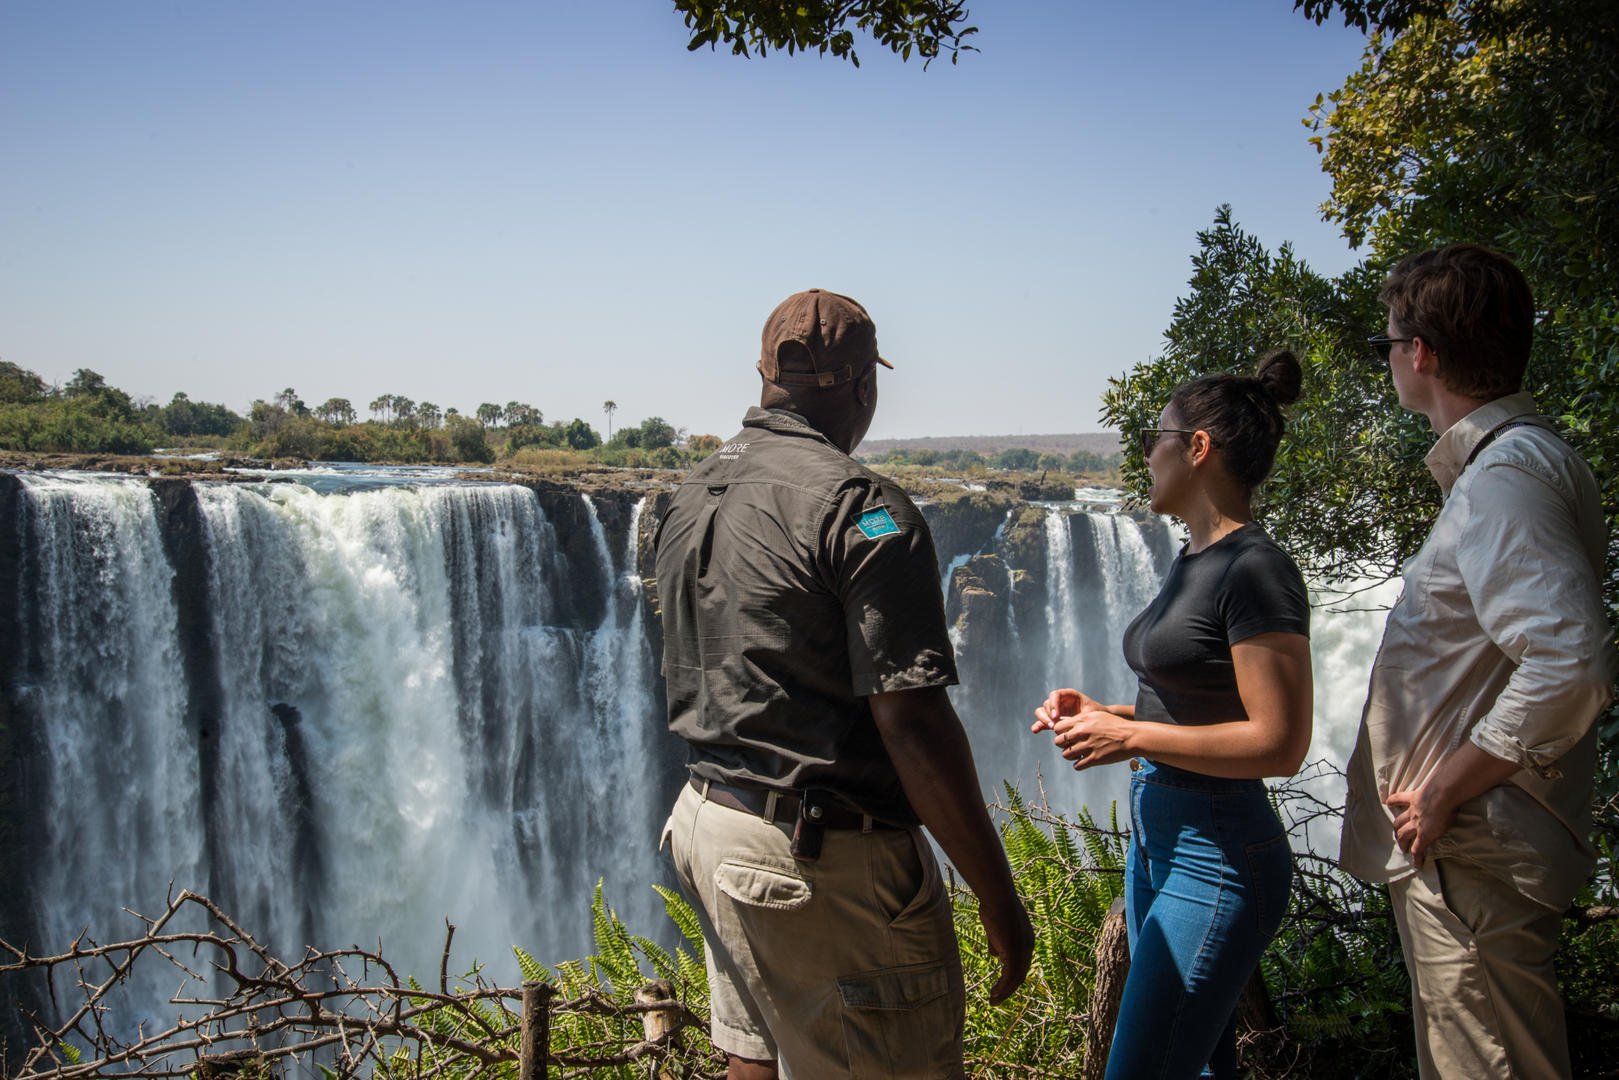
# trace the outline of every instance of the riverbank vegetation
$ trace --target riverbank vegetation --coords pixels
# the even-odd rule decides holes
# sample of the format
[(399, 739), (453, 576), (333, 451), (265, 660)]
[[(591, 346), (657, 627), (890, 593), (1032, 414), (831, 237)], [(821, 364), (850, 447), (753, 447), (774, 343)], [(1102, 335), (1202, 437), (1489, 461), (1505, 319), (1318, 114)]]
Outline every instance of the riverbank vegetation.
[(167, 405), (139, 402), (92, 370), (80, 369), (67, 384), (53, 388), (32, 372), (0, 360), (0, 449), (41, 453), (149, 453), (160, 447), (181, 450), (217, 450), (266, 459), (402, 463), (487, 464), (531, 446), (624, 457), (649, 433), (650, 450), (673, 446), (677, 432), (656, 416), (618, 434), (605, 447), (598, 433), (583, 419), (546, 422), (539, 408), (519, 401), (480, 404), (472, 414), (395, 394), (381, 394), (368, 404), (369, 418), (363, 420), (349, 399), (331, 398), (312, 408), (292, 387), (252, 403), (244, 417), (223, 405), (192, 401), (185, 393), (176, 393)]
[[(0, 453), (97, 455), (192, 454), (203, 452), (270, 462), (343, 462), (498, 466), (550, 475), (598, 468), (687, 469), (722, 445), (716, 434), (689, 434), (658, 415), (615, 430), (607, 440), (583, 418), (547, 422), (541, 410), (524, 402), (483, 403), (469, 414), (395, 394), (380, 395), (369, 403), (370, 418), (362, 420), (349, 400), (333, 397), (311, 408), (292, 387), (252, 403), (245, 417), (222, 405), (194, 401), (179, 392), (164, 406), (139, 401), (92, 370), (80, 369), (66, 385), (53, 388), (35, 373), (0, 360)], [(1060, 499), (1075, 485), (1116, 482), (1118, 457), (1079, 451), (1065, 455), (1012, 446), (988, 456), (972, 450), (892, 450), (867, 460), (877, 468), (923, 481), (946, 476), (985, 480), (995, 474), (1039, 473)]]

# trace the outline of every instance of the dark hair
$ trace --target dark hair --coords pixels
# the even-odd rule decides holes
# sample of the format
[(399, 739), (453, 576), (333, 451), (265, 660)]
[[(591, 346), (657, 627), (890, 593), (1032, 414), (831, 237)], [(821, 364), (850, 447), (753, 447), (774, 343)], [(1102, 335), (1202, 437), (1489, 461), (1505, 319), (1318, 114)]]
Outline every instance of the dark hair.
[(1286, 424), (1280, 407), (1299, 400), (1302, 381), (1302, 369), (1292, 351), (1280, 350), (1262, 358), (1253, 376), (1226, 374), (1207, 375), (1185, 383), (1172, 392), (1168, 403), (1184, 427), (1208, 432), (1229, 475), (1250, 491), (1269, 475)]
[(1519, 391), (1530, 352), (1534, 320), (1532, 293), (1522, 273), (1509, 257), (1474, 244), (1457, 244), (1408, 256), (1393, 269), (1379, 295), (1401, 334), (1421, 338), (1437, 355), (1439, 379), (1453, 392), (1477, 399), (1489, 400)]

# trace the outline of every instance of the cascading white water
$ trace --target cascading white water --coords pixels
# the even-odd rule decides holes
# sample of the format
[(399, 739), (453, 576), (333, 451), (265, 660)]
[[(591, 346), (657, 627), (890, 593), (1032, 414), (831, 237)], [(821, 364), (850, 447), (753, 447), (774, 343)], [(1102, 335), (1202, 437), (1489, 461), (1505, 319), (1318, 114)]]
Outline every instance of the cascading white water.
[(1068, 516), (1055, 509), (1048, 509), (1044, 521), (1048, 583), (1045, 598), (1046, 624), (1050, 631), (1052, 646), (1047, 653), (1045, 675), (1046, 690), (1075, 681), (1075, 670), (1080, 653), (1081, 630), (1080, 625), (1081, 611), (1076, 594), (1074, 557)]
[[(203, 858), (194, 739), (187, 730), (175, 611), (155, 501), (147, 485), (138, 481), (33, 475), (21, 477), (22, 592), (18, 616), (33, 663), (15, 693), (24, 710), (55, 719), (40, 734), (45, 805), (38, 811), (40, 857), (32, 868), (35, 952), (59, 950), (85, 932), (102, 943), (133, 936), (137, 924), (122, 910), (127, 906), (150, 916), (160, 913), (172, 883), (182, 888), (197, 878)], [(133, 1021), (154, 1017), (172, 979), (145, 968), (135, 974), (134, 999), (154, 1006)]]
[[(1139, 521), (1125, 515), (1089, 512), (1085, 515), (1090, 524), (1098, 565), (1104, 568), (1099, 583), (1104, 624), (1108, 629), (1114, 653), (1122, 653), (1123, 631), (1157, 594), (1164, 572), (1147, 546), (1146, 529), (1168, 532), (1168, 524), (1160, 519)], [(1095, 697), (1108, 701), (1124, 701), (1133, 699), (1134, 681), (1121, 658), (1097, 674)]]
[[(322, 930), (381, 937), (408, 961), (424, 962), (436, 918), (468, 910), (457, 895), (469, 880), (496, 881), (488, 823), (468, 794), (472, 764), (459, 730), (445, 513), (455, 501), (488, 497), (482, 489), (395, 490), (324, 497), (294, 484), (264, 487), (204, 486), (198, 490), (211, 553), (210, 611), (226, 696), (220, 723), (214, 889), (239, 918), (309, 942), (328, 942)], [(484, 958), (513, 929), (498, 908), (467, 928), (467, 941)]]
[[(505, 486), (424, 487), (324, 496), (294, 485), (206, 487), (200, 491), (214, 555), (217, 643), (225, 670), (235, 673), (221, 743), (223, 836), (254, 837), (249, 825), (269, 805), (303, 810), (307, 840), (296, 844), (297, 814), (279, 814), (278, 834), (222, 847), (237, 908), (287, 930), (302, 929), (275, 914), (308, 909), (306, 936), (323, 942), (336, 933), (380, 934), (407, 970), (435, 957), (445, 916), (458, 924), (460, 955), (494, 963), (493, 974), (509, 972), (512, 943), (556, 960), (586, 951), (590, 889), (604, 875), (622, 889), (613, 899), (629, 911), (647, 913), (658, 872), (650, 849), (611, 851), (631, 820), (652, 836), (641, 800), (649, 753), (650, 676), (632, 555), (612, 558), (593, 503), (583, 496), (595, 550), (589, 578), (570, 580), (554, 534), (531, 490)], [(602, 625), (582, 628), (560, 619), (561, 590), (603, 593), (610, 582)], [(274, 895), (302, 876), (319, 895)], [(307, 790), (288, 790), (301, 775)]]
[[(662, 904), (650, 886), (666, 880), (656, 845), (667, 757), (634, 555), (644, 501), (634, 507), (624, 549), (611, 552), (594, 503), (579, 495), (591, 540), (573, 563), (533, 490), (507, 485), (430, 485), (323, 495), (299, 484), (194, 484), (205, 547), (206, 636), (218, 681), (191, 733), (170, 563), (151, 490), (140, 481), (27, 477), (30, 627), (43, 660), (29, 706), (42, 731), (51, 800), (34, 875), (35, 950), (62, 947), (87, 926), (103, 941), (135, 930), (120, 908), (160, 909), (170, 884), (208, 893), (281, 954), (379, 941), (400, 971), (432, 975), (448, 919), (457, 925), (456, 963), (485, 962), (493, 979), (515, 982), (514, 944), (551, 963), (590, 952), (590, 897), (599, 877), (630, 924), (657, 934)], [(136, 989), (139, 1008), (117, 1022), (165, 1013), (174, 973), (154, 970), (161, 984)]]

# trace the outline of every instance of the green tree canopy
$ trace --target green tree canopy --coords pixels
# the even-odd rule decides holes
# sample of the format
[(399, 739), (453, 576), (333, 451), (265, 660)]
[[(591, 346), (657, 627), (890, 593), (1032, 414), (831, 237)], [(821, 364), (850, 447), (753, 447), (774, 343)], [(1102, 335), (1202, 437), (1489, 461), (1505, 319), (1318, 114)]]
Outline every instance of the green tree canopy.
[(674, 445), (678, 437), (676, 428), (661, 417), (654, 416), (644, 419), (639, 429), (640, 436), (639, 443), (642, 448), (652, 450)]
[[(1323, 215), (1340, 224), (1351, 243), (1370, 245), (1370, 265), (1382, 269), (1411, 251), (1456, 241), (1481, 242), (1512, 254), (1529, 279), (1542, 312), (1528, 378), (1544, 410), (1560, 416), (1574, 441), (1598, 471), (1609, 519), (1619, 518), (1619, 312), (1619, 22), (1611, 5), (1593, 5), (1585, 0), (1466, 0), (1384, 3), (1337, 0), (1346, 15), (1361, 11), (1385, 26), (1370, 37), (1361, 68), (1339, 89), (1318, 99), (1306, 120), (1333, 185)], [(1609, 610), (1619, 617), (1619, 586), (1609, 580)], [(1619, 565), (1619, 547), (1610, 547), (1609, 566)]]
[[(1421, 417), (1399, 410), (1385, 368), (1366, 347), (1363, 339), (1380, 325), (1381, 310), (1375, 298), (1382, 274), (1361, 267), (1334, 281), (1314, 273), (1284, 245), (1274, 254), (1232, 220), (1230, 207), (1220, 207), (1212, 227), (1200, 233), (1187, 294), (1176, 303), (1162, 355), (1110, 380), (1102, 411), (1108, 424), (1127, 434), (1154, 425), (1175, 386), (1216, 370), (1251, 374), (1261, 356), (1278, 347), (1292, 347), (1305, 369), (1303, 397), (1296, 406), (1271, 479), (1261, 490), (1259, 507), (1269, 529), (1315, 576), (1330, 579), (1392, 575), (1403, 557), (1416, 549), (1436, 507), (1438, 493), (1420, 460), (1432, 439)], [(1148, 481), (1138, 439), (1124, 439), (1124, 478), (1138, 499), (1144, 497)]]
[(1002, 450), (989, 459), (991, 464), (1000, 469), (1022, 471), (1029, 471), (1039, 468), (1041, 453), (1028, 448), (1015, 447)]
[(227, 436), (233, 434), (245, 423), (244, 419), (224, 405), (191, 401), (185, 393), (176, 392), (168, 405), (156, 411), (158, 423), (166, 434), (183, 437), (198, 436)]
[[(1369, 363), (1359, 340), (1383, 322), (1375, 294), (1388, 268), (1407, 253), (1460, 240), (1480, 242), (1511, 253), (1526, 273), (1542, 311), (1527, 383), (1546, 412), (1561, 418), (1573, 441), (1596, 467), (1610, 520), (1619, 513), (1619, 311), (1619, 19), (1598, 16), (1586, 0), (1300, 0), (1295, 6), (1318, 22), (1337, 11), (1352, 25), (1372, 28), (1361, 67), (1340, 88), (1320, 97), (1305, 119), (1334, 187), (1322, 214), (1369, 251), (1366, 264), (1336, 280), (1323, 279), (1295, 260), (1285, 244), (1273, 253), (1220, 211), (1213, 229), (1201, 234), (1189, 294), (1176, 305), (1163, 354), (1113, 382), (1103, 409), (1110, 422), (1126, 429), (1149, 423), (1175, 384), (1213, 370), (1246, 370), (1269, 348), (1291, 345), (1306, 366), (1305, 390), (1264, 499), (1279, 537), (1319, 573), (1390, 572), (1416, 548), (1436, 505), (1437, 491), (1419, 460), (1432, 438), (1422, 421), (1397, 409), (1382, 365)], [(1126, 473), (1138, 493), (1145, 479), (1134, 440), (1126, 440)], [(1609, 607), (1619, 616), (1619, 585), (1609, 579)]]
[(768, 0), (675, 0), (675, 7), (691, 31), (688, 50), (725, 43), (736, 56), (766, 55), (771, 50), (828, 52), (859, 67), (859, 59), (854, 49), (856, 30), (867, 32), (879, 43), (906, 61), (914, 54), (924, 58), (924, 68), (946, 52), (954, 65), (962, 51), (974, 51), (966, 39), (977, 33), (977, 28), (966, 24), (969, 16), (964, 0), (801, 0), (795, 4)]
[(315, 417), (329, 424), (346, 426), (355, 423), (357, 414), (349, 399), (333, 397), (328, 399), (314, 410)]
[(587, 422), (579, 418), (575, 418), (563, 428), (564, 439), (569, 447), (575, 450), (588, 450), (600, 445), (600, 438)]
[(49, 394), (49, 388), (42, 378), (35, 373), (8, 361), (0, 361), (0, 403), (26, 403), (44, 400)]
[(93, 396), (105, 393), (109, 388), (104, 377), (95, 371), (85, 368), (76, 369), (69, 381), (63, 388), (63, 393), (69, 397)]

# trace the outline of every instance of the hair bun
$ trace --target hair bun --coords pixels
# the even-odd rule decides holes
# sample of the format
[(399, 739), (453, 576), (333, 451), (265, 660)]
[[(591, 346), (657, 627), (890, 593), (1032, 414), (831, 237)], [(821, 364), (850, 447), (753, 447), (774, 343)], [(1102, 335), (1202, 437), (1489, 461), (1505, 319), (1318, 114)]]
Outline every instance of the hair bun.
[(1255, 378), (1267, 395), (1278, 405), (1288, 405), (1299, 400), (1302, 387), (1302, 367), (1291, 350), (1282, 349), (1267, 355), (1260, 361), (1255, 374)]

